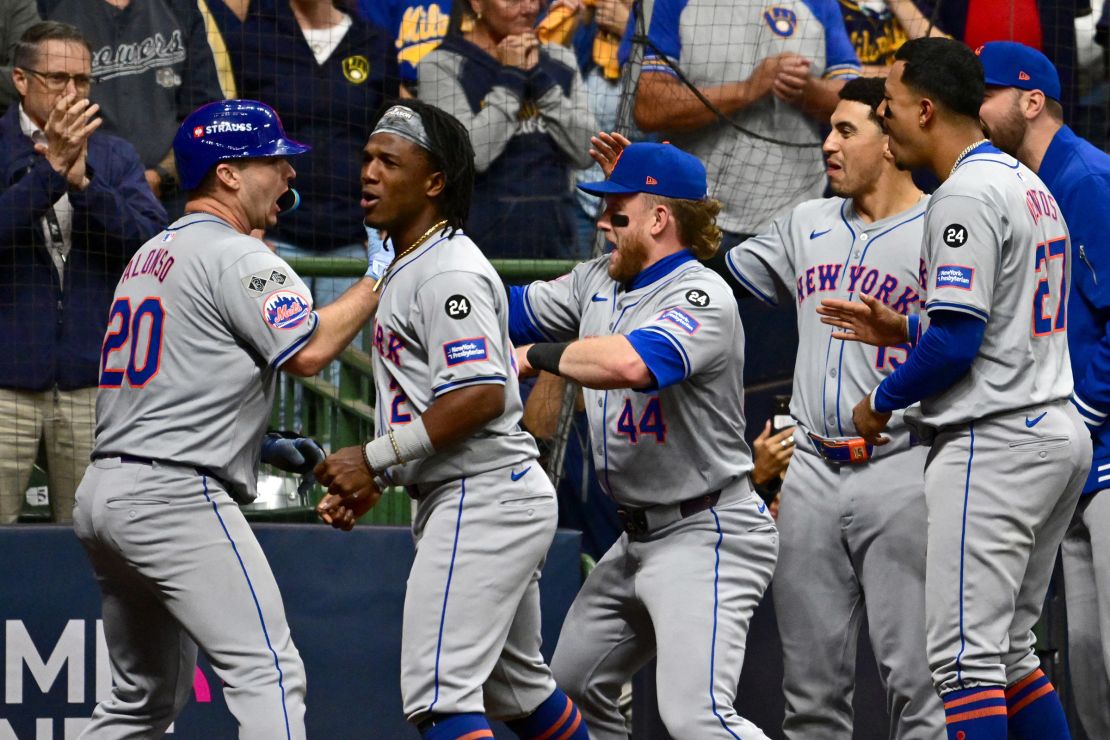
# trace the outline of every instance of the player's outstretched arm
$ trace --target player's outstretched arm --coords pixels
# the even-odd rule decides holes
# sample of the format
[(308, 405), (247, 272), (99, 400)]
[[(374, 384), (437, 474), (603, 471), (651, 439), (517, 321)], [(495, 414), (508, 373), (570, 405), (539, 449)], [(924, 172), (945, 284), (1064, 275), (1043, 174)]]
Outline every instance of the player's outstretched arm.
[(517, 348), (517, 360), (521, 375), (526, 376), (536, 371), (543, 370), (571, 379), (588, 388), (603, 390), (622, 388), (646, 388), (654, 385), (654, 378), (640, 355), (624, 335), (593, 337), (565, 343), (548, 343), (528, 345)]
[(870, 296), (860, 293), (861, 302), (838, 299), (823, 299), (816, 310), (821, 316), (821, 322), (839, 329), (832, 334), (833, 338), (849, 341), (856, 341), (878, 346), (893, 346), (909, 341), (907, 318)]
[(374, 279), (365, 277), (349, 288), (334, 302), (316, 310), (318, 325), (311, 338), (304, 347), (282, 364), (281, 369), (294, 375), (308, 377), (316, 374), (337, 357), (342, 350), (348, 346), (358, 332), (376, 312), (379, 297), (374, 288)]

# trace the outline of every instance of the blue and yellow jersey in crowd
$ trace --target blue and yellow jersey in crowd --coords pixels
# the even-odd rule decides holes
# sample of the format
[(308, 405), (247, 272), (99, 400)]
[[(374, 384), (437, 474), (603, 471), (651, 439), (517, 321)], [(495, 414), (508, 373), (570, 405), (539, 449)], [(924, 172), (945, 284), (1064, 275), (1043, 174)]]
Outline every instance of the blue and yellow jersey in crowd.
[(395, 40), (400, 77), (404, 83), (416, 82), (416, 66), (427, 54), (439, 46), (447, 32), (452, 6), (451, 0), (359, 0), (359, 11), (370, 21), (387, 31)]
[(884, 2), (858, 2), (854, 0), (839, 0), (839, 5), (850, 40), (862, 65), (888, 66), (893, 63), (894, 54), (908, 39), (907, 33)]

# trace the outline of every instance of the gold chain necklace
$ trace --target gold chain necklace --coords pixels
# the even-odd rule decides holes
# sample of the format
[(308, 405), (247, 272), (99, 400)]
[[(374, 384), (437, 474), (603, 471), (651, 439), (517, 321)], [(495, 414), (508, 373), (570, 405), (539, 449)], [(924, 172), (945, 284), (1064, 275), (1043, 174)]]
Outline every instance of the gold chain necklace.
[(434, 233), (442, 229), (448, 224), (448, 220), (444, 219), (435, 224), (430, 228), (408, 247), (394, 258), (390, 265), (383, 274), (375, 283), (373, 290), (377, 292), (386, 278), (390, 273), (393, 267), (402, 259), (423, 243), (429, 237)]
[(986, 143), (990, 140), (984, 138), (973, 143), (963, 150), (957, 157), (949, 175), (949, 179), (953, 176), (956, 169), (964, 158), (973, 150), (984, 143)]

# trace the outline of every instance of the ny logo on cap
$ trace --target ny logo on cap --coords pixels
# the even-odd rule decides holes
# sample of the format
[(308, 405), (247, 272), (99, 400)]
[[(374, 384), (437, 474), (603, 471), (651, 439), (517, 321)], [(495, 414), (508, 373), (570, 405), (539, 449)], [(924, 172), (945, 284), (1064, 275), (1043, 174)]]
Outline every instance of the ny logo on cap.
[(653, 177), (649, 175), (650, 176), (646, 176), (646, 185), (656, 185), (658, 184), (657, 180)]
[(1022, 81), (1028, 81), (1031, 79), (1029, 74), (1023, 71), (1019, 71), (1018, 79)]

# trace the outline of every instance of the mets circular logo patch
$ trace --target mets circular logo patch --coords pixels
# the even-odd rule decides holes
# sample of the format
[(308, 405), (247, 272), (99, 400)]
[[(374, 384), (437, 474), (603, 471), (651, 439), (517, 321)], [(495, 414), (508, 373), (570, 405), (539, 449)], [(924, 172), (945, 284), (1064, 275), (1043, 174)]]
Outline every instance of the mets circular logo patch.
[(284, 290), (279, 290), (268, 296), (263, 305), (262, 311), (267, 324), (275, 329), (291, 329), (300, 326), (308, 317), (311, 312), (311, 306), (305, 298), (295, 292)]
[(777, 6), (771, 6), (764, 12), (763, 17), (766, 23), (775, 34), (785, 38), (792, 36), (797, 25), (797, 17), (796, 13), (788, 8)]
[(365, 83), (369, 79), (370, 67), (368, 59), (362, 55), (353, 55), (342, 60), (342, 68), (344, 75), (348, 82), (356, 85)]

